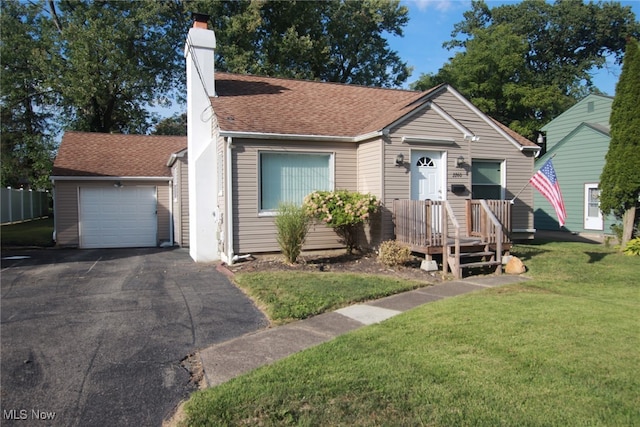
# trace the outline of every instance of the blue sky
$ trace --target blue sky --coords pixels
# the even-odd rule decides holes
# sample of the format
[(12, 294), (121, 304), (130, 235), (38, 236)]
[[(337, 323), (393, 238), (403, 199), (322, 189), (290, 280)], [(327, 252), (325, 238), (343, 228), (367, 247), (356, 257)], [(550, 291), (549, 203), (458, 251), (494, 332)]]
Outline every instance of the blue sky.
[[(407, 83), (415, 82), (422, 73), (436, 73), (442, 66), (455, 53), (442, 48), (443, 42), (451, 40), (451, 34), (454, 24), (464, 20), (463, 13), (471, 8), (471, 0), (402, 0), (401, 3), (409, 8), (409, 23), (404, 29), (404, 37), (391, 37), (389, 42), (392, 49), (398, 51), (400, 57), (413, 68), (413, 72)], [(599, 89), (608, 94), (614, 96), (615, 86), (620, 73), (620, 69), (611, 58), (604, 69), (598, 70), (594, 73), (594, 82)], [(640, 0), (620, 1), (624, 5), (631, 6), (636, 16), (640, 20)], [(486, 2), (490, 8), (509, 3), (517, 3), (517, 1), (509, 1), (487, 0)]]

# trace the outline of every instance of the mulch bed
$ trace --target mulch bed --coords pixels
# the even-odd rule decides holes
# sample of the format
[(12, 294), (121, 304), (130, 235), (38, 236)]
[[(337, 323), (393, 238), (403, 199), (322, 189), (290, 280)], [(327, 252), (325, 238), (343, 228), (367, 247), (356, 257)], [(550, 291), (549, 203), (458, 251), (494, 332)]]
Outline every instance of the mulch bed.
[(293, 271), (308, 272), (330, 272), (368, 274), (389, 276), (433, 284), (442, 281), (441, 271), (426, 272), (420, 269), (422, 258), (414, 257), (410, 262), (400, 266), (388, 267), (379, 262), (375, 253), (357, 253), (349, 255), (342, 251), (328, 251), (303, 253), (295, 264), (287, 264), (281, 254), (256, 255), (237, 262), (232, 265), (226, 265), (225, 268), (234, 274), (239, 273), (258, 272)]

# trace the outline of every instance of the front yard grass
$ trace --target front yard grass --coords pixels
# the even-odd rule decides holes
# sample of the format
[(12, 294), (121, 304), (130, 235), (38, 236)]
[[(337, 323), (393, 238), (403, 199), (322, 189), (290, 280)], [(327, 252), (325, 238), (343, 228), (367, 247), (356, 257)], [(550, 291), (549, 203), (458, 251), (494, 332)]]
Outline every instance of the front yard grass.
[(378, 298), (421, 287), (426, 286), (426, 283), (414, 282), (387, 277), (342, 273), (276, 272), (265, 272), (261, 273), (244, 273), (236, 275), (235, 283), (256, 301), (259, 306), (265, 311), (274, 324), (280, 324), (305, 318), (355, 303)]
[(195, 393), (185, 407), (188, 425), (344, 425), (517, 426), (567, 425), (614, 426), (640, 425), (639, 322), (639, 282), (640, 264), (637, 258), (618, 254), (602, 246), (577, 243), (549, 243), (516, 246), (514, 252), (524, 260), (533, 279), (523, 284), (500, 287), (427, 304), (376, 325), (360, 329), (322, 345), (307, 350), (216, 387)]

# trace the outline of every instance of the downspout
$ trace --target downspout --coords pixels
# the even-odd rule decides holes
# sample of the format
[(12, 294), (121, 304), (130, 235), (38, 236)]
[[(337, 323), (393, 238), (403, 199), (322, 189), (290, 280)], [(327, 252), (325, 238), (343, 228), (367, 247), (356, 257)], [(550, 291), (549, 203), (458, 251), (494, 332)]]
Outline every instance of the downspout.
[(225, 217), (227, 228), (227, 263), (231, 266), (234, 262), (233, 215), (232, 172), (232, 167), (231, 163), (232, 155), (232, 145), (233, 141), (232, 137), (226, 137), (227, 143), (225, 153), (225, 166), (226, 204), (227, 202), (226, 211), (226, 219)]
[(169, 225), (170, 229), (170, 237), (169, 246), (172, 247), (174, 246), (174, 220), (175, 222), (174, 213), (174, 203), (173, 190), (174, 180), (172, 179), (169, 183), (169, 194), (170, 216), (170, 221)]

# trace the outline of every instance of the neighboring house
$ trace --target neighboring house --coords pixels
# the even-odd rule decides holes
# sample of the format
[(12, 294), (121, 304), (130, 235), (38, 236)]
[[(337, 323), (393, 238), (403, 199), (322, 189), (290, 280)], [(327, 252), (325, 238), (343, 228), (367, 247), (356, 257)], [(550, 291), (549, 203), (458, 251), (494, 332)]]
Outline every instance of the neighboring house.
[(180, 156), (171, 156), (186, 149), (186, 137), (109, 134), (78, 132), (65, 132), (54, 165), (52, 173), (56, 243), (60, 246), (69, 246), (85, 248), (130, 247), (154, 247), (164, 243), (174, 245), (174, 234), (172, 218), (174, 214), (172, 170), (178, 171), (178, 165), (172, 169), (167, 166), (168, 159), (179, 160)]
[[(546, 133), (547, 152), (536, 161), (538, 167), (553, 156), (553, 163), (566, 207), (567, 218), (562, 230), (580, 234), (610, 234), (615, 219), (611, 216), (604, 218), (599, 208), (599, 183), (610, 141), (610, 132), (609, 121), (613, 97), (591, 94), (544, 126), (541, 130)], [(535, 228), (541, 230), (560, 230), (554, 209), (544, 197), (536, 192), (534, 198), (535, 214)]]
[[(249, 253), (279, 251), (273, 218), (279, 201), (300, 203), (305, 195), (314, 190), (346, 189), (373, 194), (382, 201), (382, 214), (365, 230), (363, 246), (376, 247), (380, 242), (394, 237), (393, 201), (400, 199), (431, 200), (450, 207), (463, 231), (475, 227), (465, 222), (471, 208), (468, 201), (474, 199), (510, 200), (530, 179), (538, 146), (485, 115), (448, 84), (423, 92), (418, 92), (214, 72), (215, 37), (203, 19), (190, 30), (185, 49), (187, 62), (190, 241), (190, 253), (195, 261), (223, 260), (232, 263), (235, 256)], [(531, 188), (525, 188), (513, 205), (509, 223), (503, 226), (516, 237), (529, 237), (533, 231), (533, 196)], [(304, 249), (327, 249), (341, 246), (333, 230), (318, 224), (310, 232)]]

